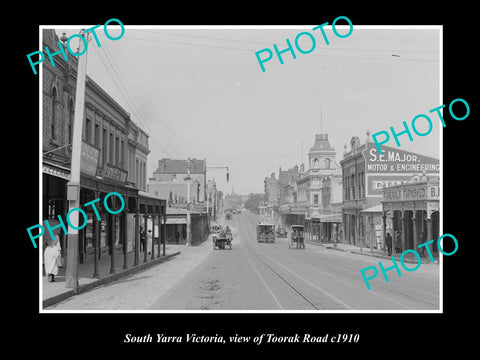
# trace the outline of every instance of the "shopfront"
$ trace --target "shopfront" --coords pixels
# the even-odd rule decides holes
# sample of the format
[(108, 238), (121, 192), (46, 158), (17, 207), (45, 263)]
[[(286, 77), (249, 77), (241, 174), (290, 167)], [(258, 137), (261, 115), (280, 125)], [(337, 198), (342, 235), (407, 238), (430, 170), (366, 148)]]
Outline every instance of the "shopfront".
[[(160, 257), (162, 239), (164, 239), (164, 230), (166, 201), (142, 192), (126, 182), (127, 171), (104, 164), (97, 174), (102, 174), (93, 176), (82, 172), (80, 180), (80, 204), (85, 204), (98, 199), (94, 204), (98, 212), (98, 218), (93, 206), (82, 207), (87, 216), (87, 225), (79, 231), (78, 244), (79, 264), (91, 263), (93, 277), (99, 277), (98, 262), (103, 257), (110, 257), (110, 273), (114, 273), (116, 266), (121, 265), (124, 269), (156, 257)], [(65, 220), (68, 209), (68, 202), (66, 198), (66, 192), (67, 184), (70, 178), (70, 169), (44, 160), (43, 165), (43, 219), (53, 219), (60, 216)], [(124, 203), (123, 211), (115, 215), (105, 209), (104, 200), (106, 196), (108, 208), (112, 210), (118, 209), (122, 206), (117, 196), (107, 196), (111, 192), (116, 192), (122, 196)], [(62, 230), (60, 237), (63, 257), (65, 257), (68, 246), (68, 237)], [(140, 236), (141, 226), (146, 230), (146, 235), (149, 239), (147, 247), (140, 246)], [(128, 254), (134, 252), (134, 259), (133, 264), (128, 262)], [(165, 254), (165, 246), (161, 251)]]
[[(398, 185), (383, 189), (382, 206), (384, 215), (384, 226), (387, 232), (390, 231), (394, 242), (393, 250), (397, 252), (402, 252), (407, 249), (417, 249), (418, 245), (432, 239), (434, 240), (438, 238), (440, 234), (440, 216), (439, 199), (440, 201), (439, 180), (435, 178), (407, 184)], [(430, 246), (433, 253), (438, 253), (438, 249), (435, 241)]]

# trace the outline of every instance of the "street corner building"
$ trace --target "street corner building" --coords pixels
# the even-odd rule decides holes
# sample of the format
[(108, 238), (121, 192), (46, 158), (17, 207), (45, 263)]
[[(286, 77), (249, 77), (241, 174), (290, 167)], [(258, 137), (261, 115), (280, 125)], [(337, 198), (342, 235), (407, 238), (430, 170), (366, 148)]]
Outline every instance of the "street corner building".
[[(147, 252), (151, 254), (151, 258), (160, 257), (160, 244), (164, 242), (164, 226), (166, 219), (166, 200), (155, 197), (146, 192), (147, 183), (146, 168), (149, 151), (148, 141), (149, 135), (133, 121), (129, 113), (122, 108), (116, 101), (91, 78), (86, 76), (81, 155), (80, 204), (84, 204), (95, 199), (101, 199), (98, 205), (101, 221), (97, 221), (92, 207), (85, 207), (88, 219), (86, 226), (79, 231), (78, 260), (81, 264), (91, 262), (91, 276), (99, 277), (98, 260), (109, 256), (111, 260), (110, 273), (114, 273), (117, 264), (123, 264), (123, 269), (140, 264), (140, 252), (143, 252), (143, 261), (147, 261)], [(52, 57), (55, 67), (48, 61), (42, 63), (42, 116), (41, 120), (43, 157), (42, 162), (42, 209), (43, 219), (57, 219), (60, 215), (64, 220), (68, 211), (67, 184), (70, 180), (71, 158), (71, 149), (75, 106), (76, 76), (78, 63), (77, 58), (67, 52), (68, 62), (61, 56)], [(100, 207), (105, 196), (111, 192), (116, 192), (122, 195), (125, 202), (124, 210), (118, 214), (110, 214), (104, 207)], [(62, 44), (54, 29), (43, 29), (43, 48), (57, 49)], [(152, 231), (152, 249), (140, 247), (139, 235), (142, 229)], [(61, 251), (65, 256), (68, 246), (68, 235), (60, 232)], [(133, 253), (133, 265), (129, 260)]]
[[(308, 153), (308, 169), (303, 163), (288, 170), (279, 169), (279, 178), (275, 183), (274, 174), (265, 180), (266, 206), (267, 211), (271, 208), (270, 214), (283, 226), (305, 225), (305, 235), (307, 240), (324, 241), (332, 241), (342, 234), (341, 221), (341, 167), (335, 162), (336, 151), (329, 141), (327, 133), (315, 134), (314, 142)], [(272, 206), (278, 202), (278, 207)]]
[[(438, 159), (385, 146), (380, 156), (367, 131), (366, 143), (361, 144), (359, 137), (352, 137), (349, 151), (346, 145), (341, 162), (343, 181), (343, 200), (342, 213), (344, 232), (344, 241), (349, 244), (374, 249), (384, 249), (384, 240), (387, 233), (392, 235), (394, 252), (400, 253), (407, 249), (416, 249), (417, 245), (430, 239), (439, 237), (440, 213), (439, 205), (440, 195), (439, 182), (440, 164)], [(432, 252), (438, 256), (438, 250), (435, 245)]]
[(218, 201), (211, 202), (211, 189), (208, 185), (206, 178), (207, 167), (205, 159), (164, 159), (158, 160), (158, 165), (151, 178), (148, 179), (147, 188), (147, 192), (155, 197), (159, 197), (167, 200), (166, 217), (166, 242), (173, 243), (177, 241), (176, 235), (178, 232), (178, 244), (186, 244), (188, 227), (187, 208), (190, 208), (191, 242), (193, 245), (203, 240), (208, 236), (209, 224), (212, 215), (216, 218), (218, 210)]
[[(385, 238), (388, 232), (394, 240), (394, 252), (400, 253), (407, 249), (415, 249), (420, 243), (439, 237), (440, 213), (439, 203), (440, 197), (439, 180), (440, 164), (438, 159), (386, 146), (380, 155), (368, 132), (364, 144), (356, 135), (350, 139), (350, 150), (345, 143), (342, 158), (338, 165), (335, 159), (337, 154), (326, 133), (316, 134), (314, 142), (308, 153), (308, 169), (303, 163), (286, 170), (279, 169), (278, 179), (274, 173), (264, 179), (264, 200), (259, 208), (262, 216), (270, 217), (273, 222), (285, 227), (304, 224), (306, 240), (336, 244), (341, 243), (356, 246), (385, 251)], [(433, 245), (433, 254), (438, 256), (438, 249)]]

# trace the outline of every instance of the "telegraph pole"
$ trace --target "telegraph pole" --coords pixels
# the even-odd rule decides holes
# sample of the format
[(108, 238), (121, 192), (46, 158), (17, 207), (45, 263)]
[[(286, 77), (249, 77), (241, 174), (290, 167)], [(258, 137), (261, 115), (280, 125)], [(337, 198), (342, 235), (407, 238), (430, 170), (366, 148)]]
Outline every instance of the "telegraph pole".
[[(80, 208), (79, 200), (80, 196), (80, 174), (82, 135), (84, 113), (86, 70), (86, 55), (87, 49), (85, 48), (85, 53), (78, 57), (78, 64), (76, 86), (75, 106), (73, 132), (71, 166), (71, 175), (70, 180), (67, 184), (67, 199), (69, 203), (69, 209), (70, 216), (67, 216), (68, 221), (68, 239), (66, 269), (66, 288), (78, 289), (78, 211), (70, 211), (75, 208)], [(80, 43), (88, 44), (88, 38), (84, 41), (78, 41)], [(84, 37), (84, 28), (80, 32), (81, 36)], [(80, 48), (79, 44), (79, 51), (81, 53)]]
[(190, 158), (188, 158), (187, 163), (187, 179), (186, 177), (187, 183), (187, 233), (186, 246), (191, 246), (191, 217), (190, 210), (191, 212), (190, 206), (191, 208), (190, 191), (191, 182), (190, 169)]

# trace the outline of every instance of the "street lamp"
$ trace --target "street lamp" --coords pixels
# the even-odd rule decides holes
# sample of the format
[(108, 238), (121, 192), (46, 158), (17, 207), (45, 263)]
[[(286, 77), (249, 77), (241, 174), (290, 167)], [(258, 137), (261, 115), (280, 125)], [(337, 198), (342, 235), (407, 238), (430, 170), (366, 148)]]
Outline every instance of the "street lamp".
[[(82, 134), (85, 99), (86, 60), (86, 54), (79, 57), (78, 62), (76, 85), (76, 93), (73, 132), (71, 163), (71, 176), (70, 180), (67, 184), (67, 199), (69, 202), (69, 212), (75, 208), (79, 208), (80, 188), (80, 174)], [(68, 231), (67, 262), (66, 263), (66, 288), (78, 289), (78, 210), (71, 213)], [(84, 29), (79, 33), (84, 37)]]

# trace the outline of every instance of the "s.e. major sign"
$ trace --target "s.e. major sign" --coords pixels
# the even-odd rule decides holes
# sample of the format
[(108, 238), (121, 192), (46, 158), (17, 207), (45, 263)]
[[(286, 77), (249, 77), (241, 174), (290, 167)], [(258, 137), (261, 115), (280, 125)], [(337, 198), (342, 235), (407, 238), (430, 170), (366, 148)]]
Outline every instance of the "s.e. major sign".
[(438, 176), (440, 172), (440, 164), (438, 159), (386, 146), (382, 146), (383, 151), (380, 155), (375, 144), (371, 142), (366, 145), (363, 155), (365, 159), (366, 196), (382, 196), (382, 189), (393, 185), (397, 185), (408, 182), (416, 175), (421, 175), (424, 173), (430, 175)]

